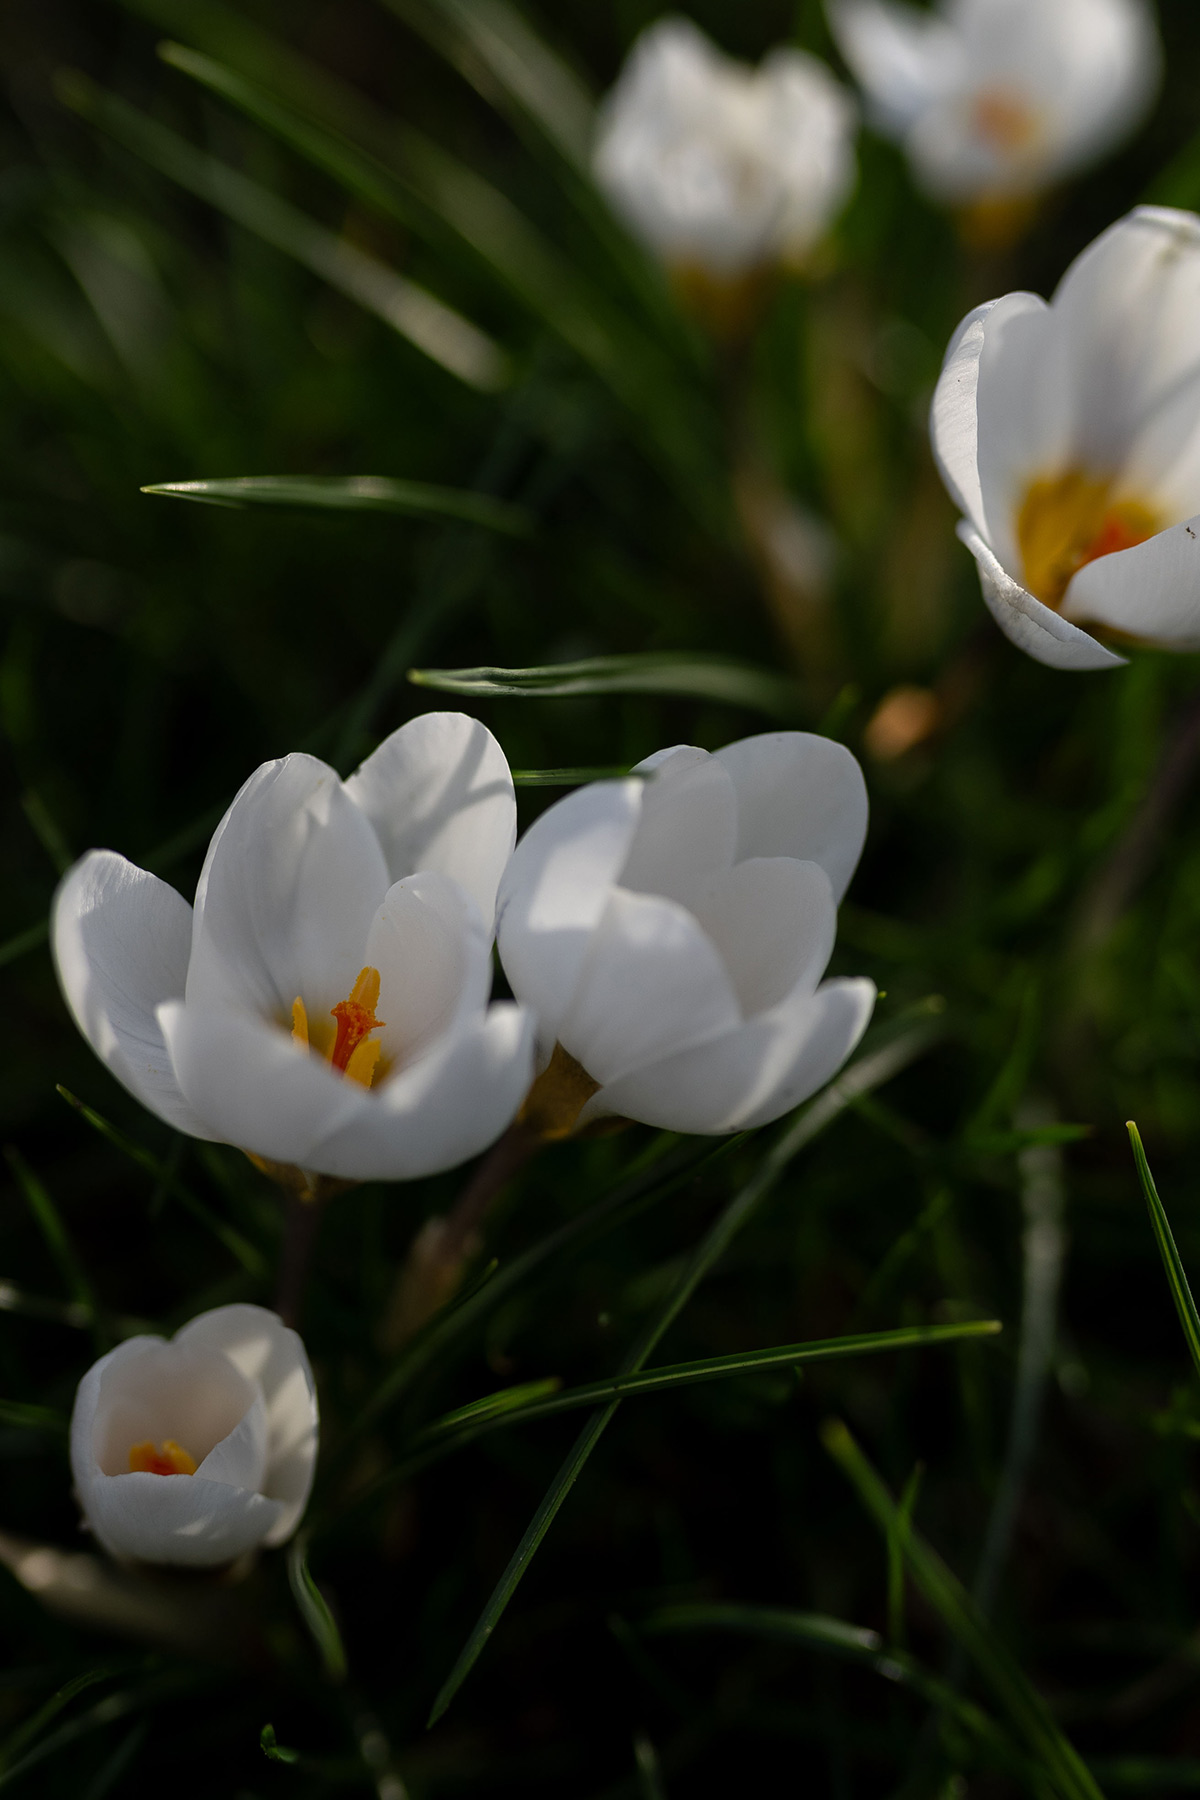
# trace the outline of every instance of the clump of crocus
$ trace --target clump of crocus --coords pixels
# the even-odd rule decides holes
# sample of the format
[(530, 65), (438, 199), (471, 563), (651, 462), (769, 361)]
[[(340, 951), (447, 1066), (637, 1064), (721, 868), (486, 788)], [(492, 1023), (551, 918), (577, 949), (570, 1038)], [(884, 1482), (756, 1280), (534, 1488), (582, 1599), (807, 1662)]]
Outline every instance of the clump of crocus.
[(68, 872), (53, 903), (53, 947), (62, 988), (81, 1031), (114, 1074), (145, 1105), (183, 1133), (235, 1144), (301, 1189), (319, 1176), (349, 1181), (415, 1177), (454, 1166), (485, 1148), (507, 1126), (529, 1083), (533, 1023), (519, 1006), (489, 1003), (495, 890), (515, 839), (515, 795), (504, 754), (484, 726), (459, 714), (428, 714), (393, 732), (346, 783), (315, 757), (298, 753), (264, 765), (246, 782), (213, 836), (192, 908), (169, 886), (109, 850), (92, 851)]
[(977, 561), (985, 602), (1008, 637), (1038, 660), (1058, 668), (1095, 670), (1124, 660), (1090, 633), (1176, 650), (1200, 649), (1200, 217), (1160, 208), (1140, 208), (1110, 228), (1072, 264), (1049, 304), (1028, 292), (1010, 294), (970, 312), (951, 341), (932, 406), (931, 437), (946, 485), (964, 514), (958, 533)]
[(705, 306), (716, 322), (735, 325), (756, 279), (779, 264), (801, 263), (827, 228), (853, 187), (856, 107), (822, 62), (796, 49), (777, 48), (755, 69), (728, 58), (689, 20), (668, 16), (642, 33), (603, 108), (593, 159), (597, 180), (626, 224), (666, 266), (684, 298)]
[(837, 905), (861, 854), (867, 823), (867, 799), (860, 767), (846, 748), (813, 734), (782, 732), (747, 738), (712, 755), (690, 746), (665, 750), (641, 763), (631, 779), (593, 783), (549, 808), (522, 839), (501, 884), (497, 944), (514, 992), (538, 1014), (540, 1073), (523, 1113), (529, 1126), (552, 1138), (614, 1115), (681, 1132), (720, 1133), (769, 1123), (829, 1081), (857, 1041), (871, 1014), (876, 990), (868, 979), (821, 980), (834, 944)]
[(70, 1450), (75, 1489), (87, 1526), (106, 1550), (120, 1559), (195, 1567), (223, 1566), (253, 1550), (283, 1543), (299, 1526), (312, 1484), (318, 1442), (318, 1408), (312, 1373), (301, 1339), (273, 1313), (255, 1305), (235, 1304), (202, 1313), (168, 1340), (145, 1335), (127, 1340), (94, 1364), (79, 1385), (71, 1423)]
[(977, 236), (1000, 235), (1006, 221), (1019, 222), (1021, 204), (1094, 161), (1126, 136), (1147, 109), (1160, 80), (1162, 55), (1153, 18), (1144, 0), (944, 0), (930, 12), (888, 0), (828, 0), (828, 15), (841, 51), (866, 94), (871, 122), (903, 145), (918, 183), (937, 201), (975, 209)]

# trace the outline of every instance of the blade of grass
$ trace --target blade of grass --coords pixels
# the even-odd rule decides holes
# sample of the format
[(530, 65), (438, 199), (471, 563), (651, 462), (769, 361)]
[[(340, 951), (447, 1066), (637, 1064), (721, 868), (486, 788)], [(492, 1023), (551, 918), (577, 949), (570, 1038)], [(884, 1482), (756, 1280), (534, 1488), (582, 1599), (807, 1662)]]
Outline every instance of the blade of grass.
[[(860, 1058), (795, 1118), (776, 1140), (752, 1178), (739, 1191), (689, 1257), (662, 1309), (630, 1350), (620, 1373), (623, 1377), (638, 1373), (699, 1285), (757, 1209), (794, 1157), (860, 1094), (890, 1078), (929, 1047), (939, 1031), (927, 1021), (892, 1044)], [(455, 1664), (435, 1699), (428, 1724), (440, 1718), (477, 1660), (569, 1492), (621, 1403), (615, 1398), (589, 1418), (553, 1480)]]
[(69, 1428), (69, 1422), (66, 1417), (48, 1408), (37, 1405), (0, 1399), (0, 1424), (13, 1428), (47, 1432), (54, 1435), (65, 1436)]
[(1155, 1185), (1136, 1124), (1128, 1120), (1127, 1126), (1134, 1157), (1158, 1247), (1184, 1335), (1196, 1369), (1200, 1374), (1200, 1318), (1166, 1214)]
[(996, 1698), (1015, 1732), (1062, 1800), (1104, 1800), (1095, 1780), (1014, 1658), (993, 1632), (967, 1592), (940, 1557), (910, 1525), (906, 1530), (896, 1503), (842, 1421), (828, 1421), (820, 1433), (826, 1447), (884, 1533), (894, 1532), (911, 1578)]
[(107, 1329), (100, 1319), (93, 1289), (49, 1192), (14, 1146), (6, 1146), (5, 1157), (76, 1306), (86, 1313), (94, 1340), (102, 1353), (110, 1347)]
[(455, 518), (512, 536), (529, 535), (533, 521), (522, 509), (487, 495), (412, 481), (373, 476), (248, 476), (152, 484), (139, 490), (147, 494), (203, 502), (218, 500), (238, 506), (263, 505), (311, 510), (370, 511), (426, 518)]
[(0, 1771), (7, 1771), (18, 1758), (36, 1741), (59, 1714), (77, 1695), (100, 1682), (112, 1678), (113, 1674), (126, 1672), (123, 1667), (101, 1666), (84, 1672), (67, 1682), (28, 1719), (11, 1734), (0, 1751)]
[(343, 1683), (347, 1674), (347, 1659), (339, 1630), (328, 1605), (310, 1573), (307, 1562), (308, 1534), (300, 1534), (290, 1543), (287, 1554), (287, 1568), (290, 1587), (302, 1618), (318, 1650), (328, 1679), (335, 1684)]
[(532, 787), (560, 787), (577, 786), (596, 780), (626, 778), (629, 772), (623, 765), (585, 768), (567, 768), (511, 771), (514, 785)]
[(49, 925), (47, 919), (41, 919), (13, 935), (0, 946), (0, 968), (17, 959), (40, 947), (49, 939)]
[(633, 692), (685, 695), (722, 701), (783, 718), (795, 718), (804, 712), (803, 690), (789, 679), (717, 656), (694, 653), (649, 653), (637, 655), (603, 657), (527, 669), (484, 667), (457, 669), (409, 669), (408, 680), (416, 685), (476, 697), (504, 696), (525, 697), (586, 695)]

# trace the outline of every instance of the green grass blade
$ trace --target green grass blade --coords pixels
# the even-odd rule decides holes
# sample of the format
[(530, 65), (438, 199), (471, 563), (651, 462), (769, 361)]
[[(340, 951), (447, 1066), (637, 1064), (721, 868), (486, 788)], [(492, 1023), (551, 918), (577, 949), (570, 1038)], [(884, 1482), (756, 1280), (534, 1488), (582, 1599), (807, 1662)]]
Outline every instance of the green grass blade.
[[(622, 1377), (638, 1373), (713, 1265), (752, 1216), (797, 1153), (860, 1095), (892, 1077), (929, 1047), (938, 1030), (931, 1022), (919, 1025), (895, 1043), (861, 1057), (797, 1116), (776, 1140), (750, 1181), (739, 1191), (688, 1259), (663, 1307), (632, 1348), (621, 1370)], [(536, 1551), (620, 1403), (618, 1398), (589, 1418), (559, 1469), (454, 1666), (435, 1699), (429, 1721), (431, 1725), (442, 1716), (484, 1648)]]
[(478, 698), (495, 696), (550, 697), (634, 692), (681, 695), (716, 700), (786, 719), (799, 717), (803, 710), (803, 693), (795, 682), (762, 669), (715, 656), (692, 653), (649, 653), (640, 655), (612, 656), (526, 669), (478, 668), (409, 670), (408, 679), (416, 685)]
[(0, 968), (16, 960), (47, 943), (49, 933), (48, 920), (43, 919), (36, 922), (17, 933), (0, 945)]
[(1196, 1369), (1200, 1374), (1200, 1318), (1165, 1211), (1156, 1189), (1136, 1124), (1128, 1120), (1127, 1129), (1156, 1240), (1185, 1338)]
[(0, 1751), (0, 1770), (10, 1770), (14, 1762), (27, 1751), (66, 1706), (80, 1693), (102, 1681), (109, 1679), (119, 1670), (108, 1666), (86, 1671), (66, 1683), (27, 1720), (12, 1733)]
[(914, 1529), (903, 1527), (899, 1507), (843, 1423), (830, 1420), (822, 1430), (823, 1442), (885, 1534), (895, 1532), (909, 1575), (994, 1695), (1016, 1734), (1062, 1800), (1102, 1800), (1101, 1790), (1043, 1701), (947, 1565)]
[(5, 1150), (5, 1157), (23, 1194), (75, 1305), (87, 1316), (98, 1347), (103, 1350), (109, 1347), (108, 1334), (100, 1319), (93, 1289), (75, 1250), (65, 1226), (47, 1189), (16, 1149), (9, 1145)]
[(512, 536), (528, 536), (534, 524), (529, 514), (518, 507), (483, 494), (412, 481), (375, 476), (245, 476), (154, 484), (141, 488), (143, 493), (200, 502), (218, 501), (239, 507), (261, 505), (312, 510), (377, 512), (424, 518), (453, 518)]
[(54, 1435), (66, 1436), (69, 1428), (69, 1420), (63, 1415), (43, 1406), (0, 1399), (0, 1424), (13, 1428), (47, 1432)]
[(495, 341), (433, 295), (319, 224), (234, 168), (194, 148), (191, 144), (76, 72), (61, 73), (55, 88), (62, 102), (167, 177), (306, 268), (383, 321), (431, 359), (469, 385), (491, 392), (508, 380), (508, 359)]
[(307, 1562), (307, 1536), (302, 1534), (294, 1538), (287, 1551), (287, 1568), (290, 1587), (299, 1612), (319, 1652), (328, 1679), (335, 1683), (344, 1682), (347, 1672), (347, 1659), (339, 1630), (328, 1605), (310, 1573)]
[(625, 778), (629, 772), (626, 766), (613, 766), (564, 768), (533, 770), (511, 770), (514, 785), (538, 788), (573, 787), (597, 780)]

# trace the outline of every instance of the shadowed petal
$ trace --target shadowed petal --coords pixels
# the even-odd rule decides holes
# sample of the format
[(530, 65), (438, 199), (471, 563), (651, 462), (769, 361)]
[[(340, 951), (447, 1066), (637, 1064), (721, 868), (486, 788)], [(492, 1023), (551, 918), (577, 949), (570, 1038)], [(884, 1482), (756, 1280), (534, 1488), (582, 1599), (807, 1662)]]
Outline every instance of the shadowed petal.
[(737, 859), (783, 857), (819, 863), (829, 876), (835, 899), (840, 901), (860, 857), (867, 829), (868, 803), (862, 771), (849, 749), (829, 739), (805, 732), (778, 732), (757, 735), (728, 745), (715, 754), (732, 778), (738, 805)]

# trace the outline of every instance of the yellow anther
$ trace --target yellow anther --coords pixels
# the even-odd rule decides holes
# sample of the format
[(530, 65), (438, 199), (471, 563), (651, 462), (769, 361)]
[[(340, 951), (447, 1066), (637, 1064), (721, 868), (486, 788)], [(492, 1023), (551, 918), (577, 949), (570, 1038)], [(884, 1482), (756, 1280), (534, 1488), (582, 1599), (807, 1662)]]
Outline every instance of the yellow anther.
[(297, 996), (292, 1005), (292, 1036), (294, 1042), (320, 1056), (336, 1070), (364, 1087), (371, 1086), (380, 1061), (382, 1046), (369, 1035), (387, 1024), (374, 1016), (380, 993), (380, 973), (368, 965), (361, 970), (347, 999), (331, 1008), (332, 1026), (318, 1018), (311, 1027), (303, 998)]
[(1161, 530), (1161, 521), (1150, 507), (1136, 499), (1111, 499), (1112, 481), (1075, 470), (1053, 477), (1036, 479), (1027, 489), (1015, 522), (1026, 588), (1046, 604), (1058, 609), (1074, 574), (1088, 562), (1142, 543)]
[(294, 1041), (305, 1048), (309, 1048), (309, 1029), (307, 1012), (303, 999), (297, 996), (293, 1002), (292, 1009), (292, 1035)]
[(164, 1440), (160, 1449), (151, 1439), (131, 1446), (129, 1453), (129, 1468), (131, 1472), (147, 1472), (159, 1475), (195, 1475), (197, 1465), (193, 1457), (175, 1441), (169, 1438)]

